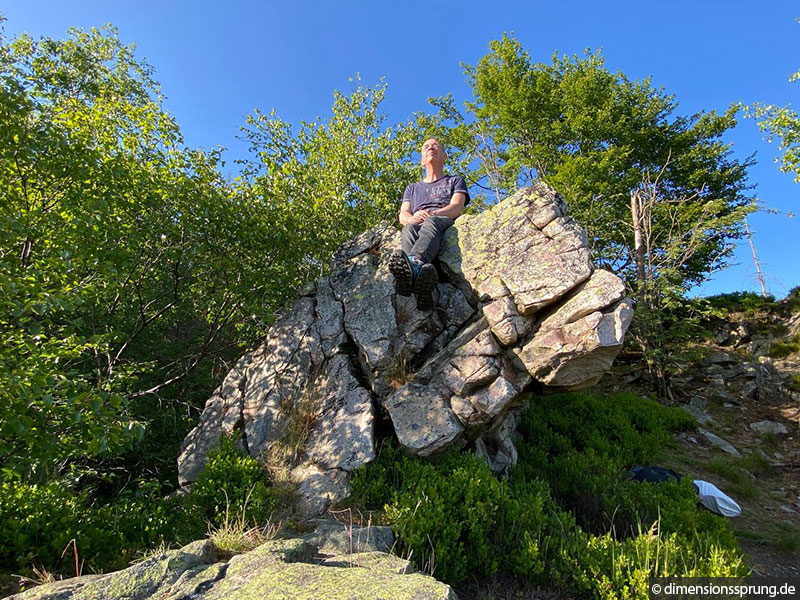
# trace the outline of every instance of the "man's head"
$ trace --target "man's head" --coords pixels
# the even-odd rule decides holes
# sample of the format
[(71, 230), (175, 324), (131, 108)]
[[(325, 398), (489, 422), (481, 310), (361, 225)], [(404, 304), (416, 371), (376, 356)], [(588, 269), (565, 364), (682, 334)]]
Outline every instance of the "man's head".
[(437, 171), (436, 166), (440, 169), (442, 168), (447, 158), (445, 150), (436, 138), (428, 138), (423, 144), (421, 150), (421, 164), (429, 171)]

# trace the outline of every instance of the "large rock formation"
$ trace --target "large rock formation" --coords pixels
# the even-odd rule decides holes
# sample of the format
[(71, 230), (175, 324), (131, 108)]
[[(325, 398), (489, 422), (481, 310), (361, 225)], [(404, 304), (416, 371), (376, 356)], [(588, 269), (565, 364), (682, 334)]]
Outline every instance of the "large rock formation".
[(573, 389), (593, 384), (607, 371), (621, 346), (633, 312), (622, 283), (614, 274), (593, 269), (584, 232), (566, 215), (563, 201), (549, 187), (539, 185), (521, 190), (480, 215), (463, 215), (448, 232), (439, 259), (442, 276), (436, 310), (424, 314), (416, 310), (415, 299), (396, 296), (386, 259), (400, 243), (399, 233), (389, 225), (376, 227), (340, 247), (333, 256), (330, 275), (313, 282), (272, 327), (263, 346), (241, 358), (209, 400), (197, 426), (185, 440), (179, 462), (181, 485), (191, 484), (203, 468), (207, 452), (216, 445), (222, 433), (241, 430), (244, 450), (269, 462), (282, 461), (298, 486), (298, 509), (305, 514), (321, 514), (330, 503), (348, 496), (349, 472), (375, 458), (374, 427), (376, 416), (388, 414), (399, 442), (409, 453), (426, 456), (453, 446), (472, 444), (498, 472), (517, 461), (512, 436), (527, 390), (536, 385), (541, 391)]

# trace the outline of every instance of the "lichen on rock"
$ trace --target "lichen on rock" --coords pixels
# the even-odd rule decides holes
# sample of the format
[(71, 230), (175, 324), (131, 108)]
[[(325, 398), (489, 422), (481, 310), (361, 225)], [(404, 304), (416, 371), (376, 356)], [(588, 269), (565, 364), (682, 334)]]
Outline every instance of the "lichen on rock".
[(16, 600), (143, 600), (154, 598), (165, 600), (237, 600), (304, 599), (349, 600), (356, 597), (365, 600), (456, 600), (456, 595), (449, 586), (414, 570), (408, 561), (384, 551), (390, 531), (364, 535), (366, 542), (363, 547), (343, 548), (344, 538), (361, 535), (360, 531), (348, 531), (340, 524), (322, 522), (313, 534), (303, 537), (286, 537), (268, 541), (249, 552), (224, 560), (224, 554), (210, 541), (197, 541), (178, 550), (171, 550), (143, 561), (124, 570), (104, 575), (84, 576), (40, 586), (11, 597)]

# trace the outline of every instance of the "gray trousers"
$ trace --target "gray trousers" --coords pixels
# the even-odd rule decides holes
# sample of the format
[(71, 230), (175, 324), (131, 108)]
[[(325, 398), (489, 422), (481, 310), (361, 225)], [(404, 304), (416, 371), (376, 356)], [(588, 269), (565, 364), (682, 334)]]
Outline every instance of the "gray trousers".
[(403, 227), (402, 234), (402, 249), (409, 255), (416, 255), (425, 263), (430, 263), (438, 254), (442, 238), (446, 229), (453, 225), (454, 219), (442, 216), (430, 216), (421, 224), (408, 224)]

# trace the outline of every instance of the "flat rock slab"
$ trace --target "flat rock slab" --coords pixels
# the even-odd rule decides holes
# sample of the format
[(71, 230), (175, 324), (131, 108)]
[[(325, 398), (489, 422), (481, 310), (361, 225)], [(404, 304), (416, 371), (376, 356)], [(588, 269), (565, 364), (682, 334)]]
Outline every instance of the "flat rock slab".
[(772, 421), (766, 420), (750, 424), (750, 429), (763, 435), (769, 433), (777, 435), (785, 435), (789, 433), (785, 425)]
[(698, 431), (710, 442), (712, 446), (716, 447), (725, 452), (732, 455), (732, 456), (741, 457), (741, 453), (729, 442), (718, 436), (702, 428), (698, 428)]
[(226, 562), (221, 551), (210, 541), (198, 541), (178, 550), (172, 550), (146, 560), (125, 570), (99, 576), (91, 575), (40, 586), (10, 597), (15, 600), (144, 600), (154, 598), (165, 600), (243, 600), (254, 598), (269, 600), (303, 599), (350, 600), (354, 598), (367, 600), (456, 600), (456, 596), (450, 587), (429, 576), (415, 572), (407, 560), (382, 552), (374, 551), (336, 554), (321, 561), (317, 558), (319, 549), (304, 539), (294, 538), (268, 541), (250, 552), (235, 556)]
[(343, 523), (331, 520), (318, 521), (314, 532), (304, 537), (306, 541), (319, 548), (320, 551), (338, 554), (347, 554), (371, 552), (391, 552), (395, 541), (394, 535), (390, 527), (377, 525), (363, 526), (356, 524)]
[(708, 425), (717, 426), (718, 424), (714, 419), (703, 410), (691, 404), (681, 406), (684, 411), (688, 413), (694, 417), (700, 425)]

